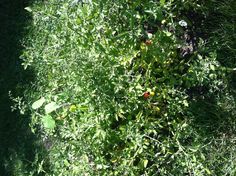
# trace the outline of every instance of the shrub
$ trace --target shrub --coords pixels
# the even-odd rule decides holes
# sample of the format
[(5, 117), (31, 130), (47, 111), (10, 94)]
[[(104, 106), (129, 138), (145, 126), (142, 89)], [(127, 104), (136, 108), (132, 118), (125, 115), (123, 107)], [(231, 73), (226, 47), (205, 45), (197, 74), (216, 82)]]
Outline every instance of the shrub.
[(213, 96), (219, 97), (221, 89), (226, 89), (223, 68), (217, 60), (216, 51), (204, 52), (204, 41), (190, 32), (194, 29), (194, 23), (180, 12), (192, 7), (198, 7), (195, 2), (184, 3), (183, 9), (174, 9), (180, 5), (180, 1), (131, 1), (127, 0), (109, 1), (53, 1), (36, 4), (32, 9), (34, 21), (32, 32), (27, 41), (27, 48), (22, 56), (25, 68), (29, 67), (33, 68), (37, 76), (33, 86), (34, 90), (28, 100), (27, 105), (32, 114), (32, 129), (41, 135), (48, 152), (44, 162), (49, 159), (50, 168), (39, 167), (39, 172), (45, 172), (49, 175), (181, 175), (185, 174), (204, 175), (214, 173), (214, 169), (210, 169), (206, 159), (203, 142), (192, 124), (197, 115), (192, 111), (200, 100), (209, 99)]

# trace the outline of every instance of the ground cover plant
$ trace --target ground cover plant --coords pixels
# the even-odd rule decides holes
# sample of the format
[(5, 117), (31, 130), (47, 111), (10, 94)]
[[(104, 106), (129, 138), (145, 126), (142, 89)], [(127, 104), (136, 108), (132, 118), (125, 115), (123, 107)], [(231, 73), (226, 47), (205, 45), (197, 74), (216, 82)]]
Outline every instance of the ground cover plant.
[[(42, 138), (42, 143), (47, 151), (42, 159), (38, 161), (37, 172), (46, 175), (173, 175), (235, 175), (235, 81), (234, 76), (235, 59), (234, 40), (228, 36), (234, 34), (235, 22), (230, 18), (235, 16), (235, 4), (232, 0), (224, 3), (216, 1), (178, 1), (122, 0), (66, 1), (51, 0), (42, 2), (38, 1), (32, 6), (24, 8), (33, 16), (32, 28), (24, 43), (26, 47), (21, 57), (25, 69), (33, 69), (36, 78), (32, 83), (31, 88), (25, 92), (23, 104), (20, 108), (31, 114), (31, 127), (33, 132)], [(228, 61), (224, 63), (223, 49), (229, 50)], [(223, 27), (219, 28), (215, 21), (214, 14), (222, 21)], [(227, 38), (223, 38), (219, 33), (224, 31)], [(233, 21), (224, 20), (229, 18)]]

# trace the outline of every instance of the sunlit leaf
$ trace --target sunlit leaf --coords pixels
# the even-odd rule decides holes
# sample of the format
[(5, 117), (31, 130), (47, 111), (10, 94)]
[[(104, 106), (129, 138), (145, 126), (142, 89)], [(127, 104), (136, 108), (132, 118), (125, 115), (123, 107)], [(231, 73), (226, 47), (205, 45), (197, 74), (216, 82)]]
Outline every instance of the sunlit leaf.
[(42, 122), (44, 127), (48, 129), (54, 129), (56, 125), (55, 122), (55, 120), (49, 115), (45, 115), (44, 117), (43, 115)]
[(32, 12), (32, 9), (29, 7), (25, 7), (24, 9), (29, 12)]
[(148, 163), (148, 160), (146, 158), (143, 162), (144, 168), (146, 168)]
[(33, 109), (37, 109), (41, 107), (45, 101), (45, 98), (43, 97), (33, 103), (32, 106)]
[(165, 5), (165, 0), (160, 0), (160, 2), (161, 6)]
[(45, 106), (45, 113), (48, 114), (54, 111), (59, 108), (59, 104), (58, 106), (55, 102), (52, 102), (48, 104)]

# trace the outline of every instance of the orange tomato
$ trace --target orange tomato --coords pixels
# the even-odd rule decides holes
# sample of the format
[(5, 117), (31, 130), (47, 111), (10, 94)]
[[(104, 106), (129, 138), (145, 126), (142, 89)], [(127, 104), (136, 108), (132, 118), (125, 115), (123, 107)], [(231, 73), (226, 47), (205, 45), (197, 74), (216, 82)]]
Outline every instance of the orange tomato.
[(146, 40), (145, 43), (147, 46), (151, 45), (153, 43), (152, 40)]

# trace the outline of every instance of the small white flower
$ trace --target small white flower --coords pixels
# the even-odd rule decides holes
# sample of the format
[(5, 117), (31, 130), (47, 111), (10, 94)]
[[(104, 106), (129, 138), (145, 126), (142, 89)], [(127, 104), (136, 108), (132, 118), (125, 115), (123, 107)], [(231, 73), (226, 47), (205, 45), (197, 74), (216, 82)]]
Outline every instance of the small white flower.
[(180, 22), (179, 20), (179, 25), (183, 27), (187, 27), (187, 22), (183, 20), (181, 20)]
[(147, 33), (149, 39), (151, 39), (153, 35), (151, 34), (153, 33)]

